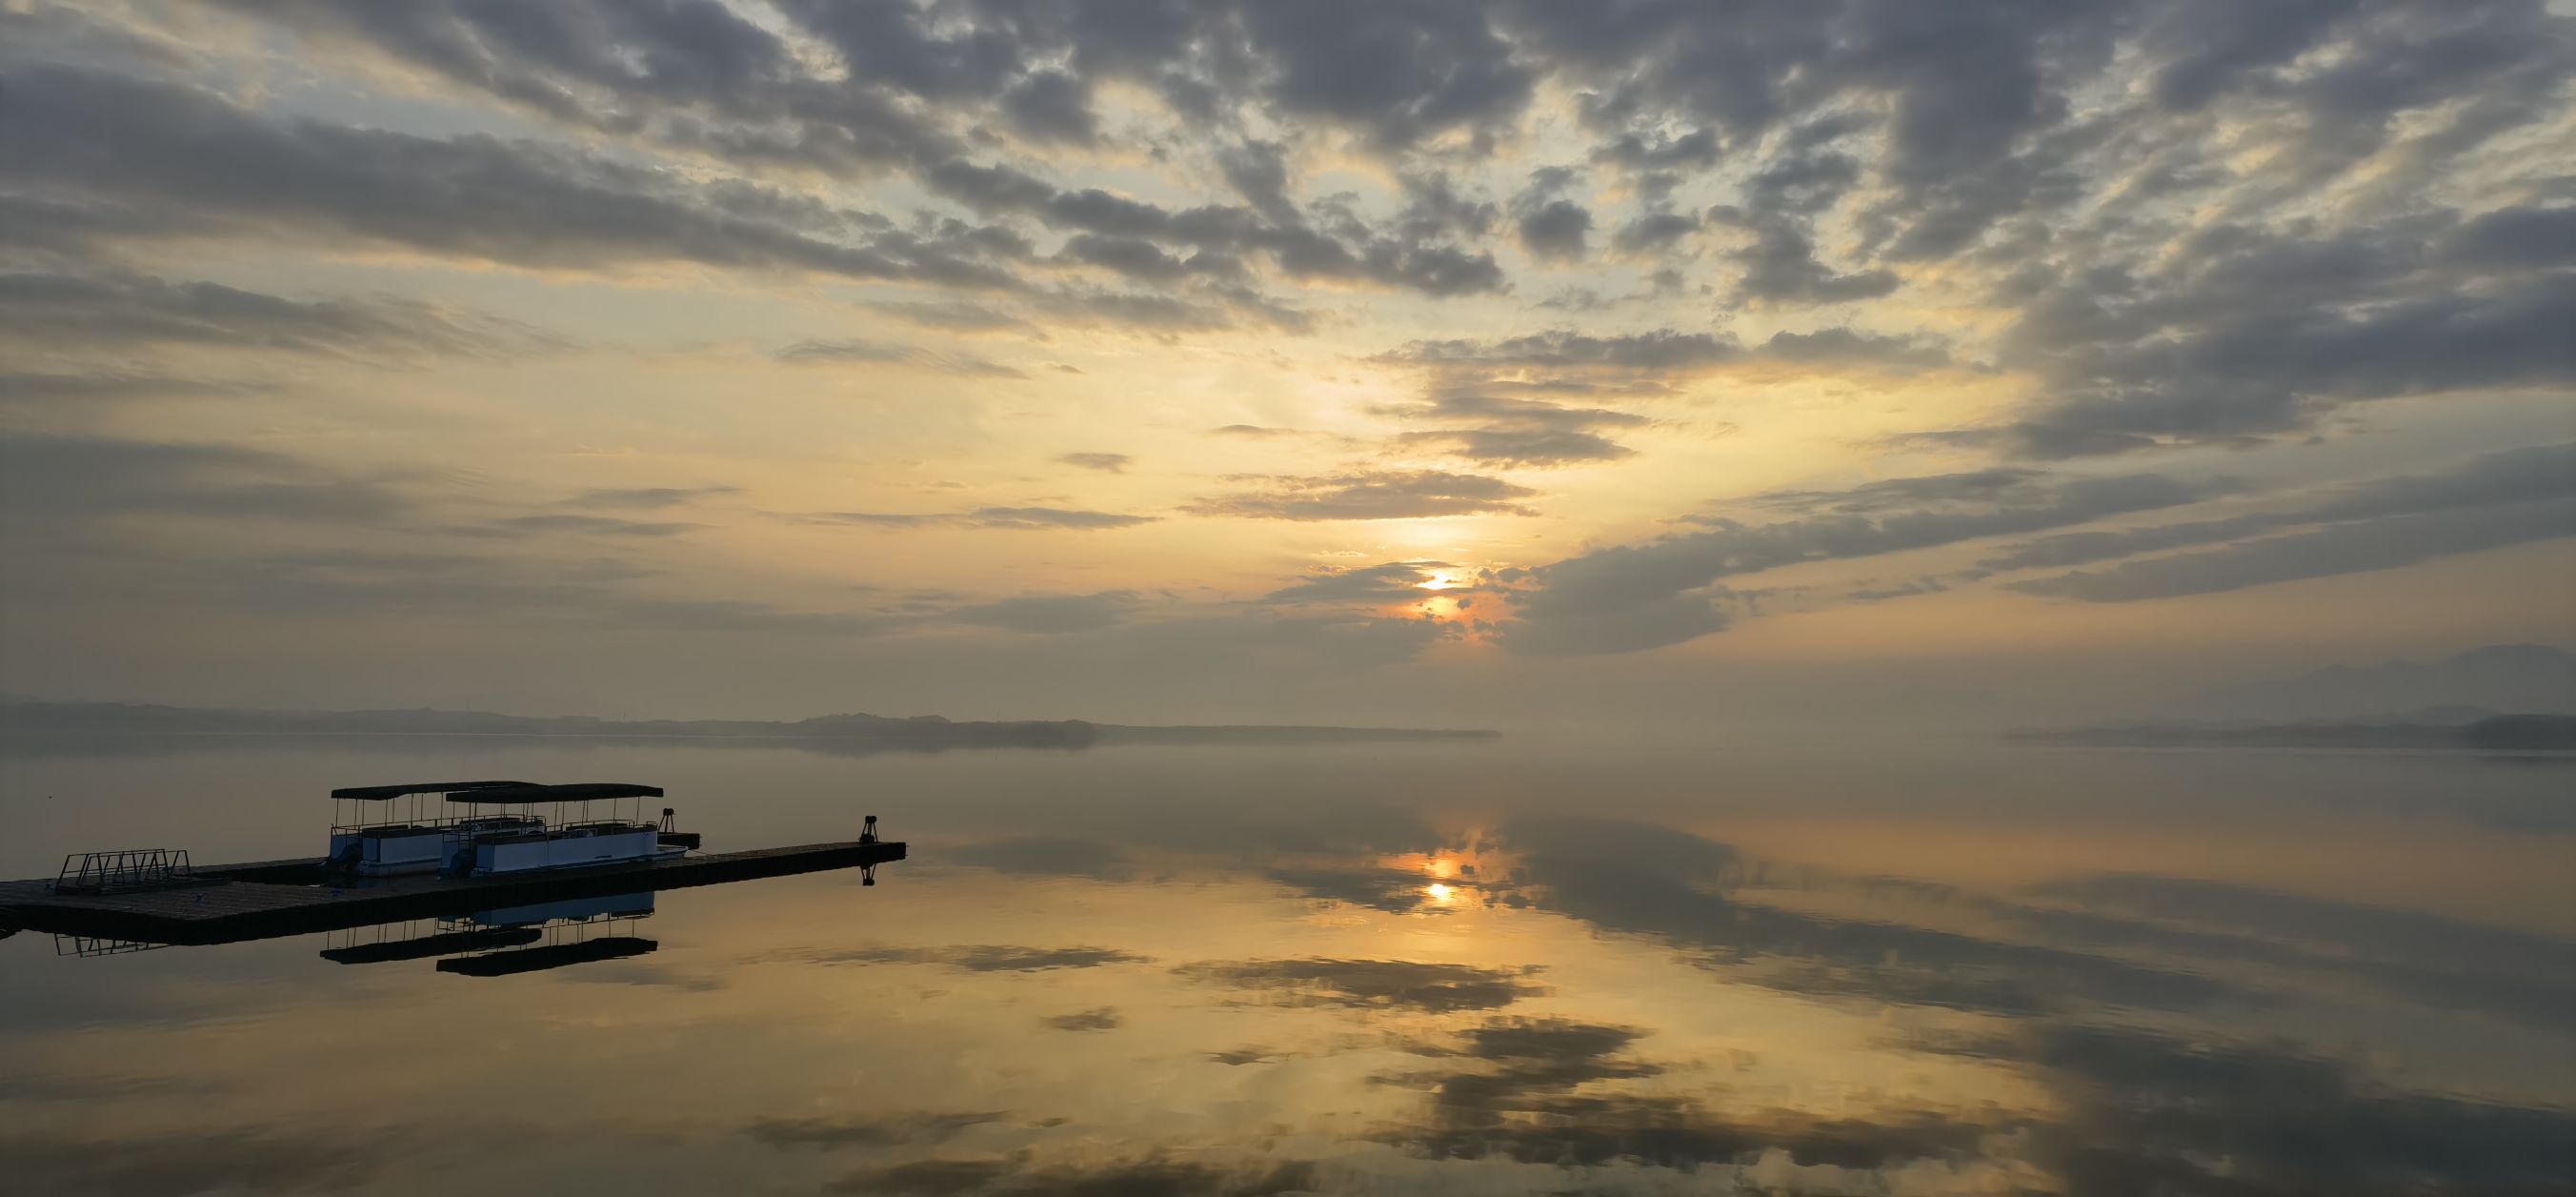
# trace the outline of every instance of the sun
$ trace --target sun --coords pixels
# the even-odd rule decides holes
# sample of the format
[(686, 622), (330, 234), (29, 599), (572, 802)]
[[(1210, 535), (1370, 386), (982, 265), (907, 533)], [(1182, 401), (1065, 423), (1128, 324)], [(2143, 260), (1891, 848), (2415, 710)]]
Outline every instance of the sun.
[(1460, 584), (1443, 573), (1433, 573), (1420, 582), (1416, 583), (1417, 588), (1436, 592), (1456, 587)]

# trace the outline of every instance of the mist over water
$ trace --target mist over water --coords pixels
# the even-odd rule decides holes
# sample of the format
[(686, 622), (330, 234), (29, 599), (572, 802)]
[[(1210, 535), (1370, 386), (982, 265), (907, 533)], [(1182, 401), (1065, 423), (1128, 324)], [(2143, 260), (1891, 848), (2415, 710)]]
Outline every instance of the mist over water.
[(911, 856), (880, 868), (669, 891), (618, 930), (653, 950), (508, 977), (446, 974), (427, 959), (341, 965), (318, 955), (348, 933), (85, 957), (35, 931), (0, 941), (0, 1172), (32, 1192), (1345, 1193), (2549, 1192), (2564, 1189), (2576, 1140), (2576, 899), (2565, 766), (2437, 753), (2019, 751), (1962, 745), (1831, 751), (1522, 742), (834, 755), (790, 747), (419, 737), (11, 753), (0, 777), (0, 874), (50, 875), (65, 850), (169, 845), (212, 863), (318, 852), (331, 787), (445, 774), (657, 783), (711, 852), (850, 838), (872, 813)]

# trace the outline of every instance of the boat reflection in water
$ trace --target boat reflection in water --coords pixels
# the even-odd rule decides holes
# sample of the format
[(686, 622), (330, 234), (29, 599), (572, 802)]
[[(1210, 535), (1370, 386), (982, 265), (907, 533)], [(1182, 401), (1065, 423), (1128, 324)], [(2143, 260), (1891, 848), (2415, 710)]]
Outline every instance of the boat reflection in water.
[(476, 912), (465, 916), (415, 920), (330, 932), (319, 957), (340, 964), (374, 964), (437, 958), (436, 971), (458, 975), (488, 977), (532, 972), (589, 962), (630, 958), (657, 951), (659, 941), (634, 934), (640, 922), (654, 914), (656, 894), (644, 892), (571, 899)]

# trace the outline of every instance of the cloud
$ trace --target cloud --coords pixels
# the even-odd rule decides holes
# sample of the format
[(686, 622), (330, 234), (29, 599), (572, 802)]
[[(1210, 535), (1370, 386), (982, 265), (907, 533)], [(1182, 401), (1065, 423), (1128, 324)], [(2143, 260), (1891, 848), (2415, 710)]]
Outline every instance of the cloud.
[(2006, 343), (2006, 361), (2036, 372), (2054, 392), (2015, 422), (1988, 431), (1985, 439), (2028, 457), (2065, 458), (2194, 443), (2240, 443), (2304, 429), (2345, 403), (2481, 388), (2565, 385), (2576, 380), (2576, 362), (2558, 346), (2559, 332), (2576, 313), (2576, 276), (2537, 268), (2546, 255), (2467, 269), (2426, 248), (2464, 237), (2458, 213), (2441, 212), (2319, 234), (2228, 226), (2199, 232), (2168, 262), (2144, 274), (2096, 271), (2053, 277), (2035, 287)]
[(1056, 460), (1062, 463), (1086, 469), (1110, 473), (1123, 473), (1132, 462), (1132, 458), (1127, 454), (1103, 452), (1076, 452), (1060, 455)]
[(1696, 1173), (1704, 1166), (1738, 1163), (1778, 1150), (1796, 1164), (1874, 1170), (1925, 1159), (1971, 1160), (1993, 1127), (1929, 1112), (1880, 1112), (1865, 1118), (1827, 1118), (1792, 1110), (1731, 1109), (1723, 1113), (1669, 1090), (1638, 1091), (1629, 1085), (1684, 1069), (1636, 1058), (1629, 1051), (1647, 1035), (1640, 1028), (1569, 1020), (1497, 1017), (1465, 1030), (1455, 1045), (1426, 1041), (1409, 1050), (1449, 1062), (1436, 1070), (1379, 1076), (1377, 1082), (1423, 1093), (1429, 1108), (1421, 1123), (1390, 1126), (1373, 1136), (1432, 1159), (1508, 1159), (1532, 1165), (1597, 1169), (1620, 1161)]
[[(2190, 1042), (2146, 1029), (2050, 1023), (2031, 1024), (2022, 1034), (1968, 1048), (1981, 1056), (2015, 1058), (2036, 1071), (2064, 1103), (2065, 1116), (2031, 1127), (2032, 1161), (2063, 1176), (2151, 1177), (2182, 1189), (2222, 1184), (2279, 1192), (2364, 1192), (2399, 1188), (2430, 1175), (2473, 1190), (2504, 1191), (2549, 1187), (2561, 1174), (2576, 1131), (2563, 1110), (2392, 1089), (2355, 1063), (2302, 1053), (2287, 1045), (2223, 1040)], [(2224, 1159), (2197, 1151), (2173, 1149), (2178, 1144), (2228, 1144)]]
[(900, 948), (890, 947), (816, 951), (796, 958), (805, 962), (825, 964), (931, 964), (968, 972), (1029, 972), (1089, 968), (1132, 963), (1150, 963), (1151, 959), (1116, 950), (1096, 947), (1039, 948), (1014, 946), (973, 945), (937, 948)]
[(656, 510), (690, 504), (701, 498), (739, 494), (741, 489), (728, 485), (692, 487), (611, 488), (587, 490), (565, 500), (563, 505), (611, 509)]
[(2059, 534), (2017, 544), (1978, 563), (1989, 570), (2060, 567), (2121, 558), (2159, 550), (2233, 541), (2261, 533), (2305, 525), (2370, 520), (2576, 497), (2576, 442), (2504, 450), (2473, 457), (2445, 471), (2372, 480), (2345, 486), (2326, 498), (2299, 506), (2216, 519), (2127, 529)]
[(783, 347), (772, 354), (778, 360), (795, 364), (874, 363), (898, 365), (935, 372), (984, 377), (1025, 378), (1029, 376), (1019, 369), (970, 354), (945, 353), (917, 345), (848, 340), (821, 341), (805, 340)]
[(1270, 869), (1267, 878), (1304, 896), (1398, 914), (1421, 912), (1439, 913), (1439, 907), (1430, 905), (1421, 873), (1412, 870), (1327, 867)]
[(1064, 529), (1071, 530), (1105, 530), (1131, 527), (1156, 521), (1158, 517), (1096, 511), (1032, 506), (990, 506), (962, 512), (929, 513), (820, 512), (801, 516), (808, 521), (882, 527), (953, 527), (979, 529), (1020, 530)]
[(640, 522), (605, 516), (566, 514), (547, 514), (504, 518), (491, 525), (492, 529), (506, 533), (557, 532), (592, 535), (639, 537), (668, 537), (692, 530), (702, 526), (683, 522)]
[(1605, 933), (1650, 935), (1678, 946), (1708, 949), (1705, 966), (1724, 972), (1729, 980), (1798, 993), (1867, 994), (1875, 1001), (1939, 1006), (2023, 1017), (2112, 1006), (2169, 1010), (2202, 1010), (2228, 996), (2227, 987), (2206, 977), (2087, 953), (1884, 922), (1856, 922), (1734, 900), (1727, 891), (1743, 877), (1733, 848), (1672, 829), (1618, 820), (1542, 816), (1505, 825), (1502, 839), (1521, 851), (1527, 892), (1536, 906), (1582, 920)]
[(1895, 272), (1882, 268), (1836, 274), (1817, 260), (1811, 238), (1785, 222), (1767, 221), (1754, 226), (1752, 242), (1733, 256), (1745, 268), (1735, 290), (1738, 298), (1777, 307), (1841, 303), (1878, 298), (1892, 293), (1902, 282)]
[(1262, 596), (1261, 603), (1362, 603), (1419, 602), (1432, 594), (1420, 585), (1437, 578), (1436, 570), (1454, 568), (1443, 562), (1420, 560), (1384, 563), (1376, 566), (1345, 569), (1322, 568), (1297, 582)]
[(1596, 335), (1563, 328), (1487, 341), (1463, 340), (1415, 341), (1376, 359), (1383, 362), (1482, 372), (1528, 371), (1691, 376), (1733, 367), (1772, 364), (1820, 365), (1842, 364), (1922, 368), (1946, 363), (1949, 354), (1939, 345), (1920, 338), (1870, 333), (1841, 326), (1808, 333), (1779, 332), (1749, 351), (1731, 335), (1659, 329), (1641, 333)]
[[(157, 224), (169, 234), (197, 233), (209, 222), (292, 238), (351, 238), (526, 269), (591, 268), (678, 261), (747, 270), (795, 270), (864, 280), (908, 280), (981, 288), (1010, 287), (1016, 279), (1002, 264), (1026, 252), (1011, 236), (952, 222), (923, 233), (885, 227), (881, 218), (796, 203), (783, 194), (737, 180), (722, 188), (689, 184), (672, 175), (556, 147), (476, 135), (444, 139), (325, 123), (272, 121), (205, 91), (48, 64), (12, 68), (1, 80), (12, 100), (0, 112), (0, 184), (81, 195), (130, 207), (138, 214), (128, 237)], [(111, 143), (128, 152), (100, 156), (92, 148)]]
[(1638, 257), (1655, 258), (1669, 251), (1683, 239), (1700, 229), (1701, 223), (1696, 217), (1670, 211), (1658, 210), (1645, 212), (1620, 226), (1613, 238), (1613, 245), (1621, 253)]
[(1457, 964), (1313, 957), (1309, 958), (1198, 962), (1173, 969), (1176, 974), (1195, 981), (1225, 984), (1251, 992), (1267, 1004), (1292, 1006), (1335, 1006), (1362, 1009), (1396, 1009), (1433, 1013), (1497, 1009), (1548, 991), (1528, 980), (1536, 969), (1500, 969)]
[(1487, 466), (1533, 468), (1619, 460), (1634, 455), (1635, 451), (1590, 432), (1537, 429), (1445, 429), (1402, 433), (1399, 443), (1416, 448), (1438, 448), (1456, 457)]
[(1520, 367), (1559, 369), (1590, 367), (1656, 371), (1694, 371), (1737, 359), (1743, 351), (1731, 337), (1664, 329), (1646, 333), (1599, 336), (1564, 328), (1487, 342), (1465, 340), (1415, 341), (1385, 356), (1385, 360), (1430, 365), (1470, 365), (1483, 368)]
[(136, 515), (210, 521), (243, 520), (380, 523), (408, 516), (416, 508), (412, 498), (381, 481), (349, 476), (290, 456), (237, 446), (13, 432), (0, 435), (0, 510), (16, 521), (100, 520)]
[(568, 345), (554, 334), (479, 313), (412, 300), (384, 297), (298, 301), (206, 282), (174, 283), (137, 275), (74, 276), (20, 272), (0, 276), (0, 336), (53, 348), (71, 345), (127, 350), (161, 344), (202, 345), (242, 350), (340, 354), (439, 355), (496, 358), (555, 351)]
[(1047, 876), (1080, 876), (1114, 880), (1128, 875), (1128, 866), (1124, 853), (1114, 845), (1094, 840), (1034, 835), (1013, 837), (957, 846), (946, 853), (947, 858), (959, 863), (1005, 873)]
[(1123, 1020), (1114, 1008), (1103, 1007), (1094, 1009), (1047, 1017), (1042, 1020), (1044, 1024), (1054, 1029), (1075, 1032), (1114, 1030), (1123, 1025)]
[(743, 1126), (743, 1135), (764, 1145), (783, 1149), (810, 1148), (820, 1150), (945, 1142), (975, 1128), (1000, 1122), (1007, 1114), (998, 1111), (941, 1113), (914, 1112), (867, 1118), (757, 1119)]
[(1386, 409), (1389, 414), (1416, 421), (1454, 426), (1410, 431), (1398, 435), (1396, 443), (1409, 449), (1435, 448), (1468, 461), (1495, 466), (1543, 467), (1618, 460), (1635, 452), (1606, 438), (1594, 429), (1639, 427), (1651, 423), (1646, 417), (1608, 409), (1571, 408), (1547, 402), (1492, 394), (1480, 388), (1439, 390), (1431, 401), (1418, 407)]
[(1047, 528), (1090, 529), (1109, 529), (1131, 527), (1155, 521), (1157, 517), (1048, 507), (1019, 506), (978, 508), (968, 516), (973, 526), (991, 528), (1037, 529)]
[(1121, 590), (1079, 595), (1029, 595), (962, 607), (947, 613), (948, 620), (1027, 633), (1055, 633), (1089, 631), (1124, 623), (1139, 599), (1134, 591)]
[(2160, 474), (2060, 478), (2031, 471), (2005, 470), (1882, 481), (1839, 492), (1780, 492), (1755, 501), (1812, 512), (1805, 518), (1755, 525), (1714, 518), (1708, 530), (1597, 550), (1533, 570), (1534, 584), (1513, 594), (1514, 618), (1502, 631), (1502, 644), (1515, 651), (1544, 654), (1586, 654), (1632, 651), (1680, 642), (1726, 628), (1730, 617), (1716, 605), (1727, 597), (1723, 589), (1705, 590), (1722, 579), (1810, 561), (1871, 557), (1997, 536), (2086, 523), (2112, 515), (2174, 507), (2198, 500), (2202, 492)]
[(1530, 184), (1513, 202), (1521, 248), (1540, 260), (1562, 263), (1578, 262), (1585, 254), (1593, 217), (1587, 209), (1562, 196), (1562, 192), (1573, 184), (1573, 172), (1565, 168), (1547, 168), (1533, 173)]
[(1432, 470), (1358, 472), (1326, 476), (1245, 476), (1242, 481), (1267, 483), (1259, 489), (1203, 499), (1182, 508), (1196, 515), (1305, 521), (1402, 519), (1487, 514), (1535, 515), (1534, 511), (1514, 501), (1539, 492), (1493, 477)]
[(0, 371), (0, 404), (109, 404), (132, 400), (240, 395), (250, 389), (247, 385), (208, 379), (190, 378), (112, 370), (78, 373)]
[(963, 301), (941, 302), (881, 302), (868, 305), (870, 310), (923, 327), (963, 333), (1036, 332), (1036, 327), (1021, 317), (980, 304)]
[(853, 1172), (822, 1187), (826, 1194), (895, 1194), (926, 1197), (1062, 1197), (1066, 1195), (1152, 1194), (1158, 1197), (1278, 1197), (1315, 1191), (1317, 1169), (1308, 1161), (1252, 1162), (1231, 1166), (1195, 1161), (1169, 1160), (1156, 1153), (1139, 1160), (1041, 1165), (1025, 1160), (924, 1160)]
[(2576, 536), (2576, 499), (2383, 518), (2248, 541), (2222, 548), (2132, 561), (2107, 570), (2075, 573), (2009, 583), (2009, 587), (2026, 593), (2072, 598), (2088, 602), (2124, 602), (2222, 592), (2288, 581), (2394, 568), (2438, 557)]

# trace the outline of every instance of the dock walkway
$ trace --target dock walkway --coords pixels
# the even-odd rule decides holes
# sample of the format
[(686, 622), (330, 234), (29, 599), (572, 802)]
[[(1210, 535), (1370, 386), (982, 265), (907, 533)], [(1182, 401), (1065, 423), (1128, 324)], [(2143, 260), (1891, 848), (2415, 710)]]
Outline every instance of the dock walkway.
[(758, 878), (873, 865), (905, 858), (905, 843), (861, 840), (774, 848), (627, 864), (463, 878), (422, 877), (369, 879), (333, 884), (326, 880), (321, 857), (196, 868), (190, 885), (142, 891), (98, 894), (58, 894), (48, 879), (0, 882), (0, 921), (33, 930), (172, 944), (213, 944), (286, 936), (564, 899), (664, 890)]

